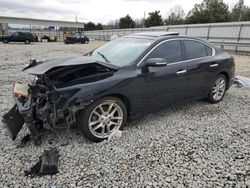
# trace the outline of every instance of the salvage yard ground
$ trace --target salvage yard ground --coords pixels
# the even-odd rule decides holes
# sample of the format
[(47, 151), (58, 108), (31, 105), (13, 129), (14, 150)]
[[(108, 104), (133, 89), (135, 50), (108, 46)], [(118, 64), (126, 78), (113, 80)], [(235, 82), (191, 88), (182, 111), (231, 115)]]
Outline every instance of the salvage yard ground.
[[(92, 143), (79, 134), (76, 130), (70, 130), (70, 135), (63, 130), (58, 131), (43, 138), (42, 145), (37, 147), (30, 141), (25, 148), (16, 148), (21, 138), (27, 134), (27, 129), (22, 130), (16, 141), (11, 141), (2, 123), (0, 123), (0, 187), (47, 187), (51, 186), (60, 187), (175, 187), (244, 187), (250, 187), (250, 88), (240, 88), (233, 86), (227, 93), (223, 101), (218, 104), (211, 105), (204, 101), (193, 102), (172, 107), (148, 115), (143, 118), (130, 122), (123, 132), (121, 137), (110, 142)], [(32, 77), (20, 71), (33, 57), (39, 60), (66, 57), (84, 54), (104, 43), (99, 41), (92, 41), (88, 44), (65, 45), (61, 43), (34, 43), (30, 45), (18, 44), (0, 44), (0, 115), (2, 116), (13, 104), (11, 93), (13, 82), (30, 82)], [(32, 178), (24, 176), (24, 171), (34, 165), (44, 150), (54, 146), (58, 146), (60, 154), (59, 173), (52, 176), (36, 177)], [(234, 55), (236, 63), (236, 75), (250, 77), (250, 56)]]

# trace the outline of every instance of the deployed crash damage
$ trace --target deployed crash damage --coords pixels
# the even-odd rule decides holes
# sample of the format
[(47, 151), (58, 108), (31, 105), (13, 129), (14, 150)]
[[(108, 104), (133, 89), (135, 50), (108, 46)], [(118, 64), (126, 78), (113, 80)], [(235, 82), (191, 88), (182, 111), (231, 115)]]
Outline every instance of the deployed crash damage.
[(73, 97), (80, 90), (79, 85), (95, 82), (112, 76), (114, 71), (115, 71), (119, 68), (113, 65), (97, 61), (87, 56), (83, 56), (79, 57), (44, 61), (31, 60), (30, 64), (22, 70), (35, 76), (35, 80), (30, 84), (14, 84), (13, 92), (13, 96), (15, 103), (14, 107), (9, 112), (3, 116), (3, 121), (6, 125), (12, 139), (14, 140), (25, 123), (26, 124), (36, 145), (41, 144), (41, 133), (44, 126), (48, 126), (52, 128), (68, 128), (76, 123), (76, 112), (92, 102), (85, 99), (89, 96)]
[[(231, 85), (231, 81), (235, 74), (235, 66), (234, 59), (228, 54), (220, 51), (208, 42), (199, 39), (166, 32), (144, 32), (144, 33), (122, 37), (111, 41), (81, 57), (63, 59), (38, 62), (34, 60), (23, 70), (35, 76), (35, 81), (29, 85), (18, 84), (14, 85), (13, 93), (16, 106), (3, 118), (14, 140), (25, 122), (31, 133), (31, 136), (37, 145), (41, 143), (41, 133), (49, 126), (53, 128), (69, 128), (75, 125), (86, 138), (94, 142), (100, 142), (111, 137), (118, 130), (122, 130), (128, 120), (173, 104), (196, 99), (206, 99), (212, 103), (220, 102)], [(193, 46), (196, 51), (202, 49), (201, 57), (192, 57), (193, 51), (189, 52), (187, 46)], [(190, 67), (186, 65), (186, 59), (190, 63), (194, 65)]]

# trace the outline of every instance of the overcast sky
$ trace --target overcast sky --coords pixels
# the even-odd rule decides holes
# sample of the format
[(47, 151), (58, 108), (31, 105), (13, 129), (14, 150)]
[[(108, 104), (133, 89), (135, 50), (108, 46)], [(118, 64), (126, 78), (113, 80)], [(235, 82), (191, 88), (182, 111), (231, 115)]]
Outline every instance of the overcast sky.
[[(75, 21), (76, 14), (79, 22), (89, 22), (87, 21), (100, 22), (106, 24), (108, 21), (117, 19), (128, 14), (135, 18), (143, 18), (144, 12), (148, 13), (157, 10), (161, 10), (161, 15), (165, 18), (171, 8), (172, 8), (176, 5), (181, 5), (186, 13), (193, 7), (195, 3), (199, 3), (203, 0), (0, 0), (0, 16), (27, 17), (32, 18), (59, 20)], [(239, 0), (224, 0), (224, 2), (228, 4), (231, 9), (233, 5)], [(250, 0), (245, 0), (246, 5), (250, 6)]]

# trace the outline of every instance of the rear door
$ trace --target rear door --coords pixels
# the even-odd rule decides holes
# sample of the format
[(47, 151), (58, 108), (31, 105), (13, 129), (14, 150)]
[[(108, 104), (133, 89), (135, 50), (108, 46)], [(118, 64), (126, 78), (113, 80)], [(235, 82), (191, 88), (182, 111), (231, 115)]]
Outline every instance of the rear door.
[(193, 39), (183, 39), (182, 42), (185, 52), (185, 61), (187, 65), (187, 97), (191, 98), (195, 98), (206, 97), (208, 93), (210, 86), (211, 83), (214, 77), (214, 76), (218, 70), (218, 64), (215, 60), (215, 58), (213, 58), (215, 54), (215, 50), (211, 47), (201, 41)]
[(81, 42), (81, 36), (79, 35), (78, 34), (75, 38), (75, 42), (79, 42), (77, 43)]
[(81, 35), (81, 39), (80, 42), (84, 43), (85, 41), (85, 36), (83, 35)]

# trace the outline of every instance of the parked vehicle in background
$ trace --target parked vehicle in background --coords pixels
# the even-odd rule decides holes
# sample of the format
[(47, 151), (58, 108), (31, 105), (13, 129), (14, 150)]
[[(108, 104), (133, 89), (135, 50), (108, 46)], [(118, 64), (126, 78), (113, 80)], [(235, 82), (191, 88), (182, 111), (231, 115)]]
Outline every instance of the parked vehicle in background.
[(83, 56), (38, 62), (34, 60), (23, 70), (37, 77), (32, 84), (14, 84), (14, 99), (16, 104), (4, 119), (14, 139), (25, 122), (34, 138), (40, 143), (38, 138), (41, 125), (49, 125), (53, 128), (61, 128), (62, 123), (68, 127), (76, 125), (88, 139), (97, 142), (108, 138), (111, 133), (124, 127), (128, 117), (133, 117), (157, 110), (165, 106), (192, 100), (205, 99), (212, 103), (217, 103), (223, 99), (225, 93), (230, 87), (235, 74), (235, 66), (234, 59), (227, 53), (223, 52), (208, 42), (195, 37), (181, 36), (176, 33), (154, 32), (129, 35), (113, 40)]
[(43, 40), (47, 40), (47, 42), (50, 42), (51, 40), (49, 36), (45, 35), (41, 38), (41, 43)]
[(85, 43), (89, 43), (89, 38), (87, 36), (83, 35), (74, 35), (76, 36), (66, 37), (66, 39), (64, 41), (65, 44), (69, 44), (80, 43), (84, 44)]
[(16, 42), (24, 42), (26, 44), (30, 44), (30, 42), (35, 42), (37, 41), (37, 37), (31, 33), (27, 32), (16, 32), (12, 33), (12, 34), (8, 36), (4, 36), (0, 38), (3, 43)]

